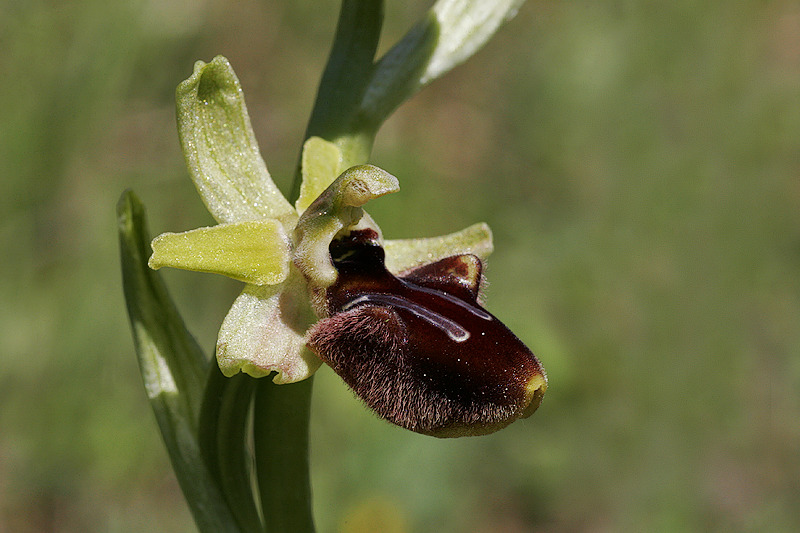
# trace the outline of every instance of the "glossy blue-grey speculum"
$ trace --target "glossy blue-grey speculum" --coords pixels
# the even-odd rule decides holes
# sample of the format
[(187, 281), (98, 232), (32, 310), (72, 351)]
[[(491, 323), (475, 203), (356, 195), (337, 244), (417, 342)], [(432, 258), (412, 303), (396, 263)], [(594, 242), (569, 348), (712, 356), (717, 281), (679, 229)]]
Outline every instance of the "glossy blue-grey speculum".
[(442, 437), (490, 433), (533, 413), (542, 400), (547, 383), (544, 371), (534, 354), (501, 322), (479, 305), (478, 297), (482, 273), (482, 262), (474, 255), (456, 255), (394, 275), (384, 267), (384, 252), (373, 230), (358, 230), (333, 242), (330, 247), (331, 257), (338, 274), (336, 282), (325, 292), (328, 316), (317, 323), (310, 332), (308, 346), (343, 379), (364, 402), (383, 418), (412, 431)]

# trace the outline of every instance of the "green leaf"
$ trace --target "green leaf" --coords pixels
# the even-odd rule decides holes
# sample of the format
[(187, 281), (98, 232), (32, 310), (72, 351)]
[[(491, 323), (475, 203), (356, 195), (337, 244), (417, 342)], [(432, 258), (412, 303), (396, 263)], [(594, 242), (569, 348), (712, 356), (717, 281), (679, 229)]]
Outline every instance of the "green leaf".
[(200, 530), (204, 532), (236, 532), (240, 530), (216, 483), (205, 466), (197, 440), (198, 420), (209, 362), (186, 328), (159, 275), (148, 267), (149, 239), (142, 205), (132, 192), (125, 192), (117, 206), (118, 227), (121, 252), (124, 291), (136, 349), (146, 391), (158, 423), (177, 478)]
[(430, 263), (449, 256), (460, 254), (473, 254), (484, 260), (493, 251), (492, 236), (489, 226), (484, 223), (478, 223), (458, 232), (438, 237), (413, 239), (385, 240), (384, 247), (386, 254), (385, 264), (388, 270), (394, 273), (398, 273), (425, 263)]
[(244, 100), (240, 83), (226, 58), (218, 56), (210, 63), (196, 62), (193, 75), (179, 85), (177, 91), (177, 119), (180, 140), (191, 176), (208, 209), (218, 222), (225, 223), (271, 218), (288, 220), (297, 215), (275, 185), (260, 154)]
[(373, 122), (382, 122), (400, 104), (422, 88), (466, 60), (480, 49), (498, 29), (500, 25), (514, 16), (524, 0), (438, 0), (423, 19), (416, 25), (378, 61), (361, 103), (361, 112)]
[(514, 17), (525, 0), (438, 0), (431, 10), (438, 28), (438, 39), (435, 48), (419, 81), (424, 86), (466, 60), (479, 50), (490, 39), (503, 23)]
[(166, 266), (196, 271), (222, 274), (237, 280), (256, 285), (273, 285), (283, 282), (288, 275), (290, 258), (290, 243), (281, 223), (274, 219), (266, 219), (200, 228), (181, 233), (164, 233), (152, 241), (153, 254), (149, 261), (149, 267), (156, 269)]

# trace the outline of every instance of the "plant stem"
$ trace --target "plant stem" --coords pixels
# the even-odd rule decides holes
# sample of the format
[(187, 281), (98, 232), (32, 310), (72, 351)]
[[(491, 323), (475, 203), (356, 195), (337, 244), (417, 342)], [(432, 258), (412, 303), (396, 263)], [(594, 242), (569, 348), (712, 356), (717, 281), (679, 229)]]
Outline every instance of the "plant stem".
[[(361, 115), (359, 109), (363, 94), (371, 78), (374, 67), (374, 59), (382, 27), (384, 0), (343, 0), (333, 45), (322, 78), (306, 132), (305, 137), (318, 136), (338, 145), (344, 156), (345, 167), (365, 163), (369, 156), (379, 124)], [(294, 202), (299, 194), (301, 170), (298, 162), (290, 201)]]
[(262, 531), (261, 520), (252, 485), (252, 457), (250, 453), (249, 424), (252, 403), (256, 388), (257, 380), (248, 375), (241, 373), (229, 378), (224, 376), (215, 363), (210, 368), (201, 414), (198, 432), (198, 443), (207, 467), (223, 494), (242, 532), (251, 532)]
[[(275, 385), (268, 377), (258, 380), (253, 408), (254, 418), (253, 426), (256, 473), (266, 531), (280, 533), (314, 532), (311, 497), (308, 448), (309, 438), (308, 434), (312, 386), (312, 378), (295, 384)], [(333, 46), (322, 78), (305, 137), (318, 136), (338, 145), (343, 154), (345, 167), (367, 162), (379, 124), (371, 122), (358, 114), (363, 93), (371, 78), (383, 20), (383, 0), (343, 0)], [(289, 199), (293, 203), (299, 195), (302, 169), (298, 163)]]
[(308, 448), (309, 440), (308, 431), (313, 377), (294, 384), (275, 385), (270, 378), (263, 378), (258, 380), (255, 397), (253, 429), (256, 454), (256, 471), (266, 531), (277, 533), (305, 533), (314, 531), (312, 511)]

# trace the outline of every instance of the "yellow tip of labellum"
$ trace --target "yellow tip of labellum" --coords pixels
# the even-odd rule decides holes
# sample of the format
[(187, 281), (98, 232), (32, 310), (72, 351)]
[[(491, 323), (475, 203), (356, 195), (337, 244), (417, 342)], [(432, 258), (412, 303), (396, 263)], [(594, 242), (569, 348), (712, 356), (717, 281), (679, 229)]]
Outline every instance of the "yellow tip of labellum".
[(542, 373), (533, 375), (526, 386), (526, 395), (528, 398), (528, 403), (522, 413), (521, 418), (527, 418), (535, 412), (541, 403), (547, 388), (547, 378), (542, 369)]

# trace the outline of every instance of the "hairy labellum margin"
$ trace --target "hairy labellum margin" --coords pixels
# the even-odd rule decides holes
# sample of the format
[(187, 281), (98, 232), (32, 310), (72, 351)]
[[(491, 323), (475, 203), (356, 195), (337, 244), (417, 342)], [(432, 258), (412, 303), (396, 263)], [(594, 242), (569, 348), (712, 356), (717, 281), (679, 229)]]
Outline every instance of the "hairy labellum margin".
[(487, 434), (502, 428), (519, 418), (530, 416), (541, 402), (547, 383), (544, 371), (534, 354), (501, 322), (479, 305), (478, 296), (482, 272), (481, 259), (469, 254), (457, 255), (417, 267), (395, 277), (384, 267), (384, 252), (373, 230), (359, 230), (331, 244), (330, 250), (338, 280), (325, 292), (329, 316), (321, 320), (309, 331), (308, 346), (341, 377), (367, 405), (383, 418), (412, 431), (440, 437)]

